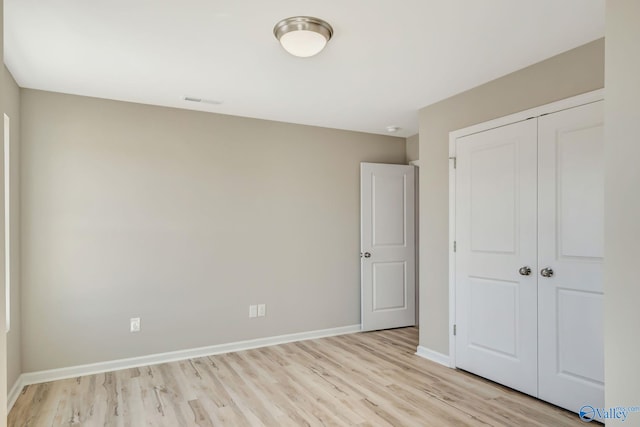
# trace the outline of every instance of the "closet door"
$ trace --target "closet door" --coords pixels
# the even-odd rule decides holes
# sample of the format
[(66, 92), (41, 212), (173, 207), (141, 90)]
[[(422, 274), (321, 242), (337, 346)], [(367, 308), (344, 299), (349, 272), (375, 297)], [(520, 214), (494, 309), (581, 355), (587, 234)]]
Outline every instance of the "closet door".
[(537, 392), (537, 332), (536, 245), (537, 129), (536, 120), (529, 120), (456, 139), (456, 145), (456, 294), (456, 366), (534, 396)]
[(576, 412), (584, 405), (604, 407), (603, 279), (603, 162), (603, 101), (539, 117), (539, 182), (538, 265), (539, 382), (539, 398)]

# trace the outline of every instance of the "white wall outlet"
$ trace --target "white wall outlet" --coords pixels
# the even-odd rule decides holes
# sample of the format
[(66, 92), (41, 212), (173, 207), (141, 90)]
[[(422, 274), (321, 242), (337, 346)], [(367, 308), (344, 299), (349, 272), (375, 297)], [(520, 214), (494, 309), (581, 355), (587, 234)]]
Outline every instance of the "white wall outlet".
[(254, 318), (257, 317), (257, 305), (250, 305), (249, 308), (249, 316), (250, 318)]
[(140, 330), (141, 325), (141, 321), (139, 317), (135, 318), (131, 318), (130, 321), (130, 332), (139, 332)]
[(259, 304), (258, 307), (257, 313), (259, 317), (262, 317), (266, 315), (266, 304)]

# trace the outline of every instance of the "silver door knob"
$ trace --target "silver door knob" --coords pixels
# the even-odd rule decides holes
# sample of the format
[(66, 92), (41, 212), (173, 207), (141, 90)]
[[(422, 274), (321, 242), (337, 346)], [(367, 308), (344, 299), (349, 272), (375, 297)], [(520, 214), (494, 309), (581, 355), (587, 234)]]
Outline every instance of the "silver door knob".
[(365, 258), (370, 258), (371, 256), (372, 255), (368, 252), (365, 252), (364, 255)]
[(540, 274), (544, 277), (548, 278), (553, 276), (554, 272), (551, 268), (545, 268), (540, 271)]
[(528, 276), (530, 275), (532, 271), (530, 267), (526, 266), (524, 266), (519, 269), (519, 274), (523, 276)]

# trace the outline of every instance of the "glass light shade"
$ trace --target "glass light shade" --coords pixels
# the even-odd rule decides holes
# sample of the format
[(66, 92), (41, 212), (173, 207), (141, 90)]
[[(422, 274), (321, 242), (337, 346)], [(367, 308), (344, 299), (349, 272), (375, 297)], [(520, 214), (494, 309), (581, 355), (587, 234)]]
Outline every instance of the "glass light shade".
[(281, 44), (284, 49), (291, 54), (298, 57), (310, 57), (316, 55), (324, 48), (327, 43), (327, 39), (322, 35), (314, 31), (302, 30), (295, 31), (292, 31), (281, 36), (280, 41)]

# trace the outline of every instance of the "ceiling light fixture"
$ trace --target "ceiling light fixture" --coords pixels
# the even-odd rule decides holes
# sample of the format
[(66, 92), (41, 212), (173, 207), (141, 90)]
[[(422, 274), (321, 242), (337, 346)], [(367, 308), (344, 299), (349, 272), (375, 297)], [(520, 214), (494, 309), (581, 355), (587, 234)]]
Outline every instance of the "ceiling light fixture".
[(400, 130), (400, 127), (391, 125), (386, 127), (386, 130), (391, 133), (394, 133)]
[(291, 54), (298, 57), (310, 57), (320, 53), (331, 38), (333, 34), (333, 29), (330, 24), (318, 18), (305, 16), (297, 16), (284, 19), (276, 24), (273, 30), (274, 35), (279, 41), (284, 49)]

